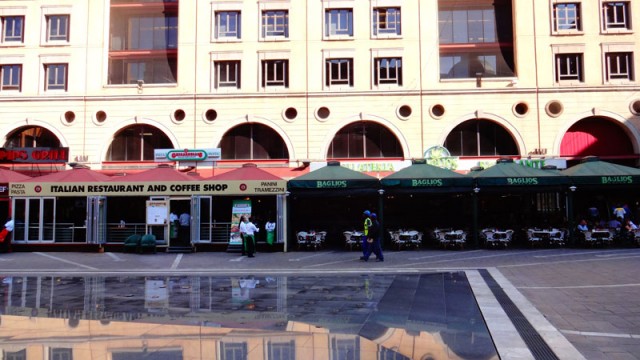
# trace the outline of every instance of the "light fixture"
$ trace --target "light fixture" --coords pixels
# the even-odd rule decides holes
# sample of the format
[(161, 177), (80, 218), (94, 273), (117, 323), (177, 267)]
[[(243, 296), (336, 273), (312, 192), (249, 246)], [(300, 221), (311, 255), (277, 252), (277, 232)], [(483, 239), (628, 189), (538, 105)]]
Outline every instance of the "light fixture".
[(289, 191), (285, 191), (284, 195), (287, 197), (290, 196), (291, 193)]
[(381, 196), (382, 195), (385, 193), (385, 190), (383, 189), (379, 189), (378, 192)]
[(480, 189), (479, 187), (476, 187), (473, 189), (474, 193), (477, 193), (475, 194), (479, 193)]
[(577, 188), (577, 187), (573, 185), (569, 187), (569, 188), (571, 192), (575, 192)]

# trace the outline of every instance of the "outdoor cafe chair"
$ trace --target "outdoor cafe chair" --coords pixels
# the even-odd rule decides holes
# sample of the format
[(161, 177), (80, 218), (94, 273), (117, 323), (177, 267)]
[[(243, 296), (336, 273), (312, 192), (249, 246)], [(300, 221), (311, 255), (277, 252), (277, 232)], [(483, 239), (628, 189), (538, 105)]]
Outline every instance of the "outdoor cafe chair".
[(549, 237), (549, 241), (550, 245), (561, 246), (565, 245), (565, 239), (566, 239), (565, 235), (565, 231), (561, 229), (552, 229), (552, 230)]
[(358, 236), (354, 235), (354, 232), (350, 231), (344, 231), (343, 234), (345, 242), (345, 247), (348, 247), (350, 251), (353, 250), (354, 247), (358, 247), (361, 239), (358, 239)]
[(532, 247), (535, 246), (539, 245), (543, 243), (544, 239), (539, 231), (540, 230), (532, 229), (531, 228), (527, 230), (527, 239), (529, 243)]
[(307, 247), (308, 243), (308, 233), (305, 231), (300, 231), (296, 234), (297, 244), (297, 249), (299, 250)]
[(484, 242), (485, 247), (494, 247), (498, 245), (499, 244), (499, 240), (497, 237), (493, 237), (495, 233), (493, 229), (482, 229), (481, 232), (480, 236), (481, 238)]

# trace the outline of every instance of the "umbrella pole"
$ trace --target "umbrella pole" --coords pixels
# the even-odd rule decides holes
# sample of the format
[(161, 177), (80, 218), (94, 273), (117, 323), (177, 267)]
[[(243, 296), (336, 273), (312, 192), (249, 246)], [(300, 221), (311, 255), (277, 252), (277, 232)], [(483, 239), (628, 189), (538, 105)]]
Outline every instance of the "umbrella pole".
[(473, 247), (476, 248), (478, 247), (478, 194), (481, 189), (476, 186), (473, 190), (472, 201), (472, 235)]

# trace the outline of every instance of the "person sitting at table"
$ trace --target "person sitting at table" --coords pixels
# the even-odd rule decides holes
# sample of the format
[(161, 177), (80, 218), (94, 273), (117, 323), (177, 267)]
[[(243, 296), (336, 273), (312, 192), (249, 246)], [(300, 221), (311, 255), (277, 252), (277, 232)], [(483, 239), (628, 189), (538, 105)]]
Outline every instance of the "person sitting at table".
[(627, 218), (620, 232), (621, 238), (626, 242), (631, 243), (634, 241), (635, 237), (635, 232), (638, 228), (638, 226), (634, 224), (630, 218)]
[(577, 226), (577, 229), (580, 231), (588, 231), (589, 229), (587, 222), (585, 219), (582, 219)]
[(621, 217), (617, 217), (617, 218), (612, 219), (608, 222), (607, 226), (610, 230), (611, 229), (618, 231), (621, 229), (622, 225), (622, 219)]

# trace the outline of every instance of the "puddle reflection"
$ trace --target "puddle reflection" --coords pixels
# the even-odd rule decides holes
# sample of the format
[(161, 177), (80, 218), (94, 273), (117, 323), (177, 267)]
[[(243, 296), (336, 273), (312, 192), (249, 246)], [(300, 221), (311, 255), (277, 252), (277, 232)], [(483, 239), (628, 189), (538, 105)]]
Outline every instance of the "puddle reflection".
[(424, 274), (296, 276), (160, 276), (156, 277), (110, 276), (61, 277), (53, 276), (3, 277), (0, 286), (0, 348), (5, 359), (29, 359), (34, 357), (60, 360), (85, 359), (129, 360), (134, 359), (390, 359), (499, 359), (464, 272), (425, 273)]

